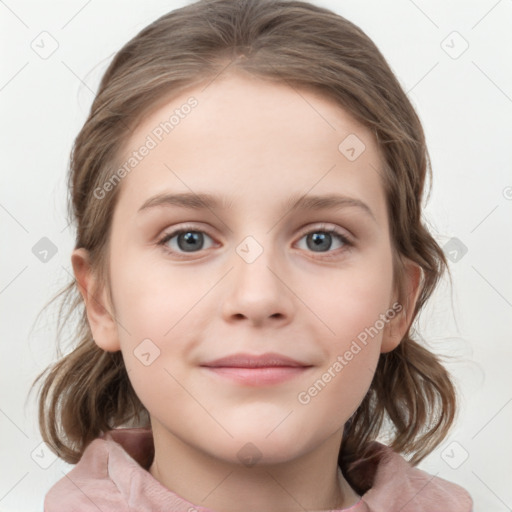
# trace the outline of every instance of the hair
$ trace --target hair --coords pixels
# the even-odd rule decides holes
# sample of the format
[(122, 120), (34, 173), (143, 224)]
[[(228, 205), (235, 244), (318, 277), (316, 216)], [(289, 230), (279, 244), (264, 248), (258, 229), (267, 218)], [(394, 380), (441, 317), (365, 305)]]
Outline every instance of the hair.
[[(422, 284), (407, 331), (394, 351), (381, 354), (372, 383), (364, 399), (345, 426), (338, 461), (347, 471), (363, 458), (388, 423), (393, 434), (389, 444), (394, 451), (410, 455), (410, 463), (417, 464), (444, 440), (454, 420), (456, 409), (456, 390), (439, 357), (411, 338), (412, 323), (448, 267), (442, 250), (424, 224), (421, 211), (425, 180), (432, 172), (423, 129), (413, 106), (378, 48), (359, 27), (328, 9), (297, 0), (202, 0), (167, 13), (143, 29), (116, 54), (103, 76), (85, 124), (77, 136), (71, 152), (68, 182), (70, 219), (77, 227), (75, 247), (88, 250), (92, 267), (108, 286), (108, 244), (113, 213), (121, 187), (117, 186), (99, 201), (93, 191), (107, 182), (118, 163), (123, 144), (142, 117), (173, 94), (225, 72), (247, 72), (259, 78), (317, 92), (335, 102), (374, 134), (383, 159), (381, 177), (386, 196), (393, 257), (393, 281), (401, 304), (409, 303), (404, 289), (405, 259), (412, 260), (422, 268)], [(58, 456), (70, 463), (76, 463), (89, 443), (103, 433), (121, 425), (148, 424), (148, 413), (132, 388), (120, 352), (105, 352), (94, 343), (76, 280), (71, 281), (53, 300), (62, 295), (58, 334), (73, 314), (78, 314), (78, 324), (71, 351), (38, 375), (33, 385), (44, 377), (39, 396), (39, 424), (43, 439)]]

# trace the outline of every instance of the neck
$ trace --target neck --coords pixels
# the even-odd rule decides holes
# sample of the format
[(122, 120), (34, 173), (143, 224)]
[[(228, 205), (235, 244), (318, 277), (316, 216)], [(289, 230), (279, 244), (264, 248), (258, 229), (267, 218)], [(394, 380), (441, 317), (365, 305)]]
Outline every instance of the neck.
[(254, 512), (264, 510), (268, 512), (293, 512), (307, 510), (334, 510), (349, 507), (357, 503), (359, 497), (350, 487), (337, 464), (337, 455), (340, 444), (340, 435), (332, 436), (318, 449), (284, 463), (263, 465), (258, 464), (248, 467), (238, 463), (222, 460), (181, 441), (158, 424), (153, 423), (153, 434), (155, 445), (155, 457), (149, 471), (151, 475), (166, 487), (190, 503), (221, 512), (239, 512), (241, 502), (245, 512)]

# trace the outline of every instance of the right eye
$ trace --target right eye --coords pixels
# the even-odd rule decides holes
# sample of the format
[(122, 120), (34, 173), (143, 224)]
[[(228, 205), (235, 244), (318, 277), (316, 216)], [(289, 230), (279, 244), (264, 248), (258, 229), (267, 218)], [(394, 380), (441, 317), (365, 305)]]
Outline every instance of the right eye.
[(158, 245), (163, 247), (166, 253), (182, 255), (188, 253), (196, 253), (204, 249), (205, 237), (211, 240), (213, 239), (209, 235), (193, 226), (184, 226), (164, 235), (158, 242)]

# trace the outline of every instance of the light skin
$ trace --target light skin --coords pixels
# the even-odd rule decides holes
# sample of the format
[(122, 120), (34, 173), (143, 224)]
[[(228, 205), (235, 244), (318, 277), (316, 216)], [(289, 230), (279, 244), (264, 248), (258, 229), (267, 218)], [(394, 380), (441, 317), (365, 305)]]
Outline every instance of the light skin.
[[(395, 349), (409, 326), (420, 286), (420, 268), (408, 261), (406, 291), (409, 302), (403, 314), (397, 315), (306, 404), (298, 402), (298, 394), (309, 389), (348, 349), (357, 336), (391, 308), (399, 296), (393, 285), (391, 244), (381, 170), (381, 156), (372, 134), (332, 101), (316, 93), (233, 73), (179, 94), (143, 118), (124, 148), (126, 155), (142, 145), (151, 131), (193, 95), (199, 103), (123, 180), (112, 220), (109, 260), (110, 290), (96, 277), (84, 248), (73, 251), (73, 269), (85, 302), (94, 341), (105, 351), (121, 350), (131, 383), (150, 415), (156, 454), (149, 471), (158, 481), (188, 501), (220, 512), (257, 511), (276, 512), (350, 507), (360, 499), (338, 470), (337, 461), (344, 425), (357, 408), (369, 388), (380, 354)], [(199, 367), (201, 363), (238, 352), (257, 354), (274, 351), (311, 364), (311, 368), (284, 382), (265, 386), (244, 386)], [(226, 205), (198, 210), (168, 204), (140, 209), (151, 197), (179, 193), (206, 193), (226, 198)], [(292, 197), (335, 194), (358, 199), (368, 206), (372, 214), (357, 206), (293, 211), (283, 204)], [(367, 148), (352, 162), (337, 148), (349, 134), (356, 134)], [(158, 357), (147, 366), (133, 353), (145, 338), (160, 350)], [(248, 235), (263, 252), (249, 264), (237, 249)], [(195, 244), (177, 235), (161, 246), (157, 243), (184, 225), (200, 235)], [(317, 250), (307, 234), (325, 234), (326, 229), (337, 229), (353, 246), (332, 234)], [(259, 459), (252, 467), (243, 463), (238, 454), (243, 447)]]

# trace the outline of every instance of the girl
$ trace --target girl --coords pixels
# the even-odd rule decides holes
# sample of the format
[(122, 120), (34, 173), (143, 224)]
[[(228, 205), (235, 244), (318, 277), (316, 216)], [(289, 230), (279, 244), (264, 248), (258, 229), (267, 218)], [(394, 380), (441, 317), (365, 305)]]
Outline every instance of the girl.
[(118, 53), (104, 75), (90, 113), (73, 146), (69, 186), (78, 239), (71, 259), (76, 280), (68, 285), (70, 312), (82, 311), (75, 349), (42, 374), (39, 423), (44, 441), (64, 460), (77, 465), (46, 494), (45, 511), (287, 511), (312, 510), (390, 511), (471, 511), (472, 501), (465, 489), (413, 467), (445, 439), (456, 413), (454, 384), (436, 356), (411, 337), (410, 328), (446, 268), (445, 255), (422, 223), (421, 204), (429, 160), (420, 120), (380, 52), (359, 28), (331, 11), (297, 0), (202, 0), (167, 14), (143, 30)]

